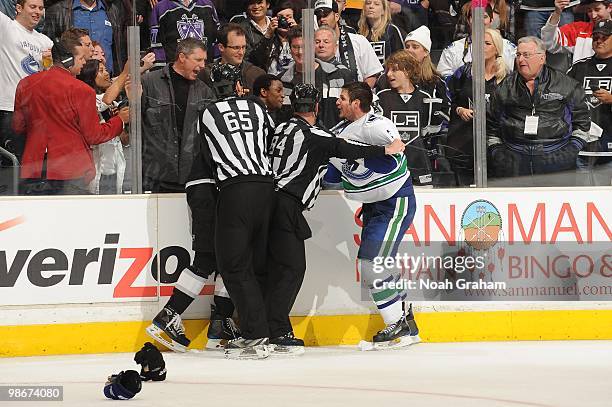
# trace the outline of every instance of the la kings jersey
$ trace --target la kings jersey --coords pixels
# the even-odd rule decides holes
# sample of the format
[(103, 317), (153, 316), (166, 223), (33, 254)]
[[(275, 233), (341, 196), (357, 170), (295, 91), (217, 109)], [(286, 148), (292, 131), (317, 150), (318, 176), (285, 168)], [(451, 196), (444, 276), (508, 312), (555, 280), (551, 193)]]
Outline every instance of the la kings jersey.
[(151, 47), (156, 56), (156, 62), (170, 61), (174, 60), (178, 41), (187, 38), (194, 38), (207, 41), (208, 58), (212, 60), (214, 50), (213, 46), (219, 26), (219, 20), (214, 6), (211, 0), (192, 0), (187, 7), (181, 1), (169, 0), (160, 0), (155, 6), (150, 17), (151, 31)]
[(363, 147), (349, 144), (342, 139), (337, 138), (331, 133), (311, 125), (301, 118), (295, 117), (277, 127), (270, 146), (269, 154), (272, 160), (276, 189), (286, 192), (301, 201), (305, 209), (309, 209), (313, 206), (321, 188), (321, 182), (327, 171), (329, 159), (333, 157), (341, 157), (353, 159), (384, 155), (384, 147)]
[(199, 131), (206, 143), (215, 169), (215, 178), (220, 183), (243, 176), (253, 175), (267, 177), (273, 175), (268, 155), (268, 137), (274, 131), (272, 121), (265, 109), (259, 104), (247, 98), (241, 98), (231, 97), (211, 104), (204, 110), (199, 125)]
[(435, 156), (438, 139), (430, 136), (441, 134), (443, 129), (446, 130), (449, 118), (449, 103), (444, 86), (433, 86), (428, 89), (418, 87), (410, 94), (399, 94), (396, 90), (386, 89), (377, 93), (379, 107), (382, 109), (383, 115), (391, 120), (397, 128), (403, 141), (407, 144), (405, 152), (414, 182), (425, 185), (433, 182), (433, 165), (430, 158)]
[[(329, 161), (341, 172), (342, 183), (347, 198), (365, 203), (379, 202), (395, 196), (404, 196), (403, 192), (412, 193), (412, 186), (406, 156), (400, 153), (395, 155), (376, 158), (353, 160), (343, 160), (333, 159)], [(398, 131), (394, 124), (388, 118), (370, 112), (354, 122), (342, 121), (331, 130), (339, 137), (369, 145), (375, 145), (382, 146), (391, 143), (394, 139), (399, 137)]]
[[(591, 115), (591, 135), (595, 137), (599, 136), (600, 151), (612, 152), (612, 105), (608, 104), (602, 104), (593, 94), (593, 89), (600, 88), (612, 93), (612, 58), (602, 59), (593, 56), (576, 62), (568, 72), (568, 76), (573, 78), (580, 82), (585, 90), (587, 104), (589, 107)], [(612, 161), (611, 157), (600, 157), (597, 161), (600, 163)]]

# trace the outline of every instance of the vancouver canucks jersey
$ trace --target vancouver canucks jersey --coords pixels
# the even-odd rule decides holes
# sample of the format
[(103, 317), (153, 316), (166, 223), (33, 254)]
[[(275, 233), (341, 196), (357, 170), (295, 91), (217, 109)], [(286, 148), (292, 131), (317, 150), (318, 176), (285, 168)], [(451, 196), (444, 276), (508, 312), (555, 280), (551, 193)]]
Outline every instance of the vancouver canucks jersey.
[[(342, 183), (347, 198), (353, 200), (365, 203), (380, 202), (395, 196), (406, 196), (412, 193), (412, 184), (405, 154), (400, 153), (395, 155), (373, 158), (353, 160), (347, 160), (331, 159), (330, 161), (336, 169), (340, 171)], [(383, 146), (391, 143), (394, 139), (399, 138), (398, 130), (390, 120), (373, 112), (369, 112), (359, 119), (353, 122), (345, 120), (340, 123), (331, 130), (339, 137), (368, 145), (374, 145)]]

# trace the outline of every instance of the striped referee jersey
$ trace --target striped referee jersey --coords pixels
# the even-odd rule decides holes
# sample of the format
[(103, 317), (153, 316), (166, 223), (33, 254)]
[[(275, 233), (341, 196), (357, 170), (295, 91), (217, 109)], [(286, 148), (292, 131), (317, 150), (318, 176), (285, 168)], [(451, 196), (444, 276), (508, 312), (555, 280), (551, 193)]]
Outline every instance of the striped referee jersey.
[(327, 170), (329, 159), (333, 157), (344, 158), (351, 160), (385, 155), (385, 146), (373, 146), (357, 145), (340, 138), (336, 138), (332, 133), (311, 125), (300, 117), (293, 117), (287, 122), (283, 123), (277, 127), (269, 151), (273, 167), (276, 190), (285, 192), (302, 202), (304, 209), (311, 209), (321, 189), (321, 182)]
[(220, 183), (236, 177), (253, 175), (271, 177), (272, 171), (268, 154), (268, 138), (274, 131), (272, 120), (264, 108), (258, 103), (250, 99), (244, 98), (231, 97), (209, 105), (202, 114), (199, 126), (199, 132), (206, 142), (215, 168), (215, 178)]

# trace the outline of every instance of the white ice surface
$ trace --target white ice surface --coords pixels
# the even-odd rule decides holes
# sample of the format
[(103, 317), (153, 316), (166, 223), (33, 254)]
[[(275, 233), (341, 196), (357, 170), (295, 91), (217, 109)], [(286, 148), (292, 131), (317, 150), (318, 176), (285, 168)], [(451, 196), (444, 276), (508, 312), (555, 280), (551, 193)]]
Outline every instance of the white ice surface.
[(84, 355), (17, 358), (0, 358), (0, 385), (35, 384), (64, 385), (64, 402), (14, 403), (0, 402), (1, 407), (7, 405), (24, 406), (107, 406), (126, 403), (130, 406), (175, 407), (191, 406), (214, 407), (279, 406), (294, 407), (301, 406), (428, 407), (553, 406), (557, 407), (612, 406), (612, 341), (568, 341), (559, 342), (422, 343), (403, 350), (360, 352), (355, 347), (307, 348), (305, 356), (290, 358), (271, 358), (261, 361), (243, 361), (225, 360), (221, 352), (190, 353), (186, 354), (164, 353), (168, 371), (166, 382), (143, 383), (143, 390), (131, 401), (113, 401), (105, 399), (102, 393), (103, 384), (109, 374), (128, 369), (138, 370), (131, 354)]

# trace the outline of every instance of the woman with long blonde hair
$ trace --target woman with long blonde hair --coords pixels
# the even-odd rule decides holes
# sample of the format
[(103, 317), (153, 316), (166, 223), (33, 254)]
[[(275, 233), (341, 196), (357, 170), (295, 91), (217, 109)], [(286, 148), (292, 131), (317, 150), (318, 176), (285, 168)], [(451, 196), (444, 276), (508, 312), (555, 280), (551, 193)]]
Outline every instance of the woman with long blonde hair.
[[(458, 185), (470, 186), (473, 182), (474, 161), (473, 142), (473, 119), (474, 111), (472, 105), (473, 100), (472, 87), (472, 65), (470, 61), (460, 68), (451, 76), (447, 79), (449, 92), (451, 99), (451, 118), (448, 135), (448, 144), (449, 148), (448, 156), (452, 167), (456, 175)], [(509, 70), (503, 58), (504, 44), (501, 34), (498, 30), (487, 28), (484, 35), (485, 73), (485, 98), (488, 102), (490, 96), (507, 75)]]
[(358, 23), (359, 33), (368, 39), (382, 64), (393, 52), (404, 48), (404, 44), (403, 40), (405, 33), (399, 28), (391, 22), (391, 10), (387, 0), (365, 0), (361, 16)]

